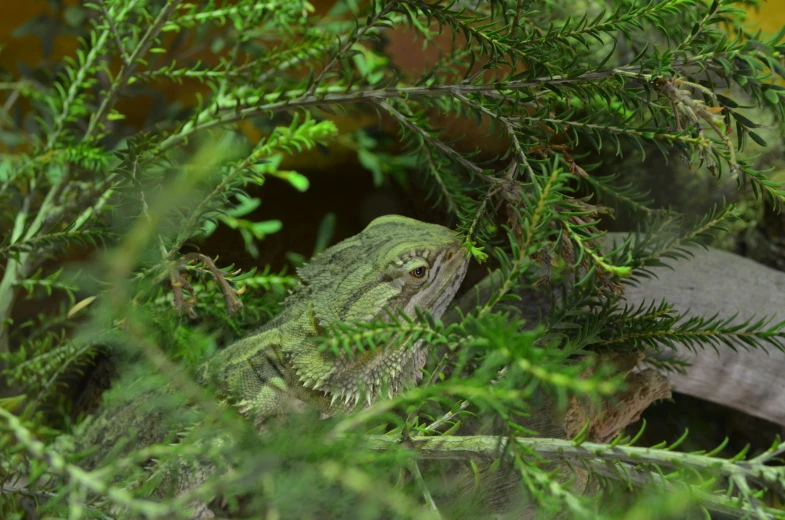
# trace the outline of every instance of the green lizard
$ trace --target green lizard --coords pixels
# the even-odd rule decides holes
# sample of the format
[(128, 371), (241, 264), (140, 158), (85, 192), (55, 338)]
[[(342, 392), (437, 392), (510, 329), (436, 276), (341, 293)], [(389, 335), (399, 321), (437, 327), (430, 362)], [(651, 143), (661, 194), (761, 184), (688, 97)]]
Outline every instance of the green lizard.
[[(383, 394), (393, 395), (419, 379), (427, 357), (426, 345), (379, 349), (373, 354), (367, 352), (352, 356), (340, 356), (318, 349), (312, 339), (336, 322), (367, 321), (380, 319), (399, 309), (409, 316), (414, 316), (417, 308), (428, 311), (438, 320), (456, 293), (467, 271), (468, 259), (457, 233), (444, 227), (399, 216), (392, 215), (376, 218), (361, 233), (327, 249), (298, 271), (302, 282), (285, 301), (283, 311), (267, 325), (223, 350), (202, 364), (197, 371), (197, 382), (215, 388), (221, 402), (239, 406), (241, 412), (261, 428), (266, 419), (306, 407), (315, 407), (323, 417), (349, 411), (360, 405), (369, 406)], [(172, 426), (163, 427), (162, 413), (140, 412), (139, 398), (105, 408), (77, 436), (77, 444), (84, 446), (98, 445), (98, 450), (84, 464), (89, 467), (97, 465), (120, 439), (135, 431), (138, 447), (166, 440)], [(176, 484), (178, 494), (204, 477), (186, 478), (186, 484)]]

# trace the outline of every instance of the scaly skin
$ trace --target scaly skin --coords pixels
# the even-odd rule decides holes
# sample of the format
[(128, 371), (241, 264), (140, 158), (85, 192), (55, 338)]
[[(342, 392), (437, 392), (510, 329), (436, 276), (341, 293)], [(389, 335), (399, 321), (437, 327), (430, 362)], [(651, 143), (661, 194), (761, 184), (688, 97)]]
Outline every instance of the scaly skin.
[[(405, 348), (381, 348), (374, 354), (337, 357), (334, 353), (318, 350), (311, 339), (336, 322), (373, 321), (399, 309), (409, 316), (415, 316), (415, 308), (428, 311), (438, 320), (462, 283), (469, 260), (456, 233), (444, 227), (394, 215), (377, 218), (362, 232), (326, 250), (298, 271), (303, 283), (287, 298), (281, 314), (258, 331), (240, 340), (205, 362), (197, 371), (197, 381), (215, 388), (221, 401), (239, 406), (242, 413), (261, 428), (267, 418), (311, 406), (317, 408), (324, 417), (351, 410), (359, 403), (370, 406), (381, 394), (392, 395), (418, 380), (427, 357), (425, 347), (419, 344)], [(163, 422), (164, 413), (140, 413), (139, 402), (118, 403), (105, 410), (76, 437), (82, 446), (99, 445), (99, 451), (86, 462), (88, 466), (96, 465), (119, 439), (134, 430), (137, 434), (137, 447), (163, 441), (173, 427)], [(181, 491), (192, 483), (175, 487)]]
[[(417, 380), (425, 360), (425, 354), (420, 347), (395, 350), (383, 350), (375, 355), (349, 360), (315, 348), (309, 338), (323, 333), (324, 329), (337, 322), (368, 321), (385, 317), (385, 312), (400, 308), (413, 317), (415, 305), (439, 318), (461, 284), (468, 261), (454, 232), (442, 227), (398, 216), (387, 216), (375, 220), (361, 233), (330, 248), (298, 271), (303, 283), (287, 300), (283, 313), (267, 326), (223, 351), (204, 365), (200, 371), (200, 378), (213, 383), (222, 397), (234, 402), (241, 402), (259, 418), (286, 412), (292, 398), (316, 405), (326, 415), (332, 415), (336, 410), (361, 401), (372, 403), (386, 384), (391, 394), (397, 393), (405, 382)], [(421, 267), (425, 268), (422, 278), (417, 279), (409, 273)]]

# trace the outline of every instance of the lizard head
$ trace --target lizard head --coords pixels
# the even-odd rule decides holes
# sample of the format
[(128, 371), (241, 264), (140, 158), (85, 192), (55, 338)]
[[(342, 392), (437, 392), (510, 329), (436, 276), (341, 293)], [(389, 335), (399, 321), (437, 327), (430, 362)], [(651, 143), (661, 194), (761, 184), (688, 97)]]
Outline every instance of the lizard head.
[(298, 270), (304, 284), (309, 287), (315, 315), (321, 326), (328, 326), (339, 321), (368, 321), (384, 318), (388, 312), (402, 311), (409, 316), (415, 316), (415, 308), (428, 311), (437, 319), (443, 314), (462, 282), (468, 265), (468, 257), (456, 232), (442, 226), (422, 222), (396, 214), (376, 218), (360, 233), (324, 251), (309, 264)]
[[(385, 320), (389, 314), (401, 311), (414, 318), (417, 309), (429, 311), (434, 318), (439, 319), (456, 293), (466, 273), (469, 259), (457, 233), (447, 228), (396, 215), (389, 215), (375, 219), (361, 233), (327, 249), (298, 271), (313, 308), (313, 317), (318, 327), (325, 328), (338, 322)], [(389, 394), (398, 393), (406, 381), (418, 380), (427, 357), (424, 347), (418, 344), (412, 347), (382, 348), (373, 355), (367, 353), (328, 360), (322, 357), (330, 353), (300, 353), (293, 362), (304, 385), (331, 394), (332, 398), (355, 404), (362, 398), (370, 404), (385, 387)]]

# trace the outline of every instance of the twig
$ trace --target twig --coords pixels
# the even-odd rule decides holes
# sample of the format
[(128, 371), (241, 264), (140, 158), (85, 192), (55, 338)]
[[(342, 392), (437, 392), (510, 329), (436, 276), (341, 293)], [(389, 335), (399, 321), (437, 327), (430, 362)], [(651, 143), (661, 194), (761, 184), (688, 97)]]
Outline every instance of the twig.
[(757, 457), (751, 459), (752, 462), (761, 463), (767, 463), (785, 453), (785, 442), (781, 442), (777, 447), (763, 453)]
[(101, 0), (100, 3), (101, 11), (104, 17), (110, 32), (114, 40), (124, 66), (129, 66), (131, 62), (123, 46), (123, 43), (118, 30), (114, 23), (114, 19), (113, 18), (106, 8), (105, 4), (105, 0)]
[(458, 410), (445, 413), (443, 416), (433, 422), (429, 425), (424, 428), (423, 431), (436, 431), (440, 426), (446, 422), (452, 420), (456, 416), (462, 411), (469, 407), (470, 402), (464, 399), (459, 406)]
[[(441, 417), (423, 429), (423, 431), (435, 431), (444, 423), (451, 420), (455, 417), (462, 411), (466, 409), (471, 403), (467, 400), (463, 400), (456, 411), (451, 411), (446, 413)], [(507, 368), (503, 368), (498, 374), (496, 378), (491, 381), (491, 384), (495, 384), (503, 377)]]
[[(70, 106), (76, 98), (93, 63), (99, 58), (109, 36), (109, 30), (104, 30), (85, 57), (84, 62), (75, 75), (66, 94), (61, 112), (56, 118), (42, 155), (50, 153), (56, 145), (63, 130), (70, 111)], [(27, 252), (9, 260), (0, 285), (0, 353), (8, 350), (7, 328), (3, 325), (8, 318), (14, 301), (13, 288), (18, 280), (26, 278), (32, 272), (33, 264)], [(50, 187), (35, 217), (26, 230), (23, 239), (28, 240), (43, 230), (45, 222), (55, 207), (58, 198), (68, 181), (68, 170)], [(135, 5), (138, 0), (129, 0), (118, 12), (117, 17), (121, 20)], [(25, 198), (24, 204), (28, 204), (37, 191), (33, 188), (39, 179), (43, 180), (43, 173), (39, 173), (33, 181), (33, 185)], [(24, 228), (27, 215), (25, 214), (19, 222)]]
[(438, 170), (433, 158), (433, 155), (430, 149), (426, 148), (425, 151), (425, 156), (429, 169), (436, 180), (442, 194), (447, 202), (447, 210), (451, 213), (455, 213), (458, 211), (458, 207), (452, 195), (447, 188), (443, 178), (441, 174)]
[(411, 473), (422, 493), (427, 505), (434, 513), (437, 520), (442, 518), (435, 502), (423, 478), (416, 460), (411, 460), (408, 465)]
[(709, 10), (705, 16), (699, 23), (697, 28), (694, 33), (690, 36), (677, 47), (677, 51), (682, 50), (686, 48), (700, 35), (703, 30), (708, 24), (716, 15), (719, 8), (721, 4), (720, 2), (716, 2), (712, 5), (716, 8), (713, 10)]
[(754, 516), (760, 520), (774, 520), (774, 517), (768, 514), (762, 507), (759, 501), (755, 496), (745, 478), (739, 475), (734, 475), (731, 479), (739, 491), (744, 500), (751, 505), (750, 509)]
[(783, 467), (755, 464), (750, 461), (737, 461), (693, 453), (678, 452), (661, 449), (623, 445), (615, 445), (587, 442), (577, 445), (571, 440), (548, 438), (529, 438), (523, 437), (503, 438), (491, 435), (483, 436), (412, 436), (405, 440), (399, 435), (371, 435), (366, 438), (367, 446), (373, 449), (382, 449), (402, 443), (413, 446), (420, 458), (428, 460), (463, 459), (494, 460), (504, 453), (509, 453), (509, 447), (515, 446), (521, 449), (518, 455), (526, 459), (551, 460), (584, 460), (595, 463), (614, 461), (637, 465), (650, 464), (677, 469), (685, 468), (691, 470), (760, 481), (772, 485), (779, 485), (783, 477)]
[[(150, 151), (150, 155), (157, 156), (179, 145), (195, 133), (214, 128), (261, 116), (268, 116), (280, 112), (300, 108), (368, 102), (377, 102), (388, 99), (430, 98), (434, 97), (453, 96), (457, 93), (469, 94), (478, 93), (491, 97), (506, 91), (515, 91), (538, 87), (548, 84), (554, 85), (608, 80), (616, 75), (623, 75), (628, 78), (643, 77), (639, 67), (620, 67), (569, 77), (555, 76), (534, 78), (527, 80), (512, 81), (496, 85), (471, 85), (460, 83), (380, 89), (356, 88), (348, 90), (344, 87), (325, 87), (318, 89), (310, 96), (305, 90), (292, 90), (282, 93), (275, 93), (260, 97), (252, 96), (242, 100), (233, 97), (217, 100), (217, 104), (210, 106), (186, 124), (176, 133), (169, 136)], [(694, 61), (685, 60), (674, 64), (673, 68), (678, 70), (695, 66)]]
[(316, 91), (332, 68), (340, 61), (351, 48), (355, 44), (360, 41), (365, 34), (385, 15), (390, 11), (396, 2), (390, 2), (369, 20), (367, 24), (357, 31), (353, 37), (348, 38), (346, 43), (339, 49), (319, 74), (305, 93), (306, 96), (310, 96)]
[(237, 297), (237, 293), (220, 270), (209, 257), (199, 253), (188, 253), (183, 256), (183, 260), (188, 261), (196, 261), (204, 265), (210, 272), (224, 297), (225, 304), (229, 315), (237, 313), (243, 306), (241, 300)]
[(91, 119), (83, 139), (88, 140), (105, 120), (115, 103), (116, 98), (120, 90), (125, 87), (136, 68), (136, 64), (151, 48), (155, 40), (182, 0), (168, 0), (166, 5), (162, 8), (154, 22), (141, 39), (133, 52), (128, 58), (127, 64), (123, 66), (114, 81), (111, 88), (102, 101), (101, 105)]
[[(621, 471), (619, 464), (603, 463), (587, 463), (590, 470), (601, 476), (634, 484), (640, 487), (650, 488), (656, 486), (667, 491), (677, 491), (688, 487), (684, 485), (680, 486), (671, 482), (658, 473), (642, 470), (630, 465), (623, 465)], [(689, 489), (691, 494), (700, 500), (708, 509), (734, 518), (747, 517), (751, 512), (750, 508), (744, 505), (737, 499), (730, 498), (713, 495), (693, 486)]]
[(510, 28), (510, 35), (517, 28), (519, 23), (521, 14), (522, 6), (522, 0), (518, 0), (517, 3), (515, 14), (512, 24)]
[(493, 178), (485, 174), (483, 169), (478, 166), (464, 157), (458, 152), (441, 141), (432, 137), (424, 130), (416, 124), (411, 121), (390, 104), (383, 100), (379, 100), (375, 103), (392, 115), (402, 125), (421, 136), (423, 140), (449, 157), (465, 168), (470, 173), (479, 177), (488, 182), (494, 182)]
[[(534, 172), (526, 156), (515, 132), (515, 122), (509, 118), (495, 113), (478, 103), (471, 100), (461, 93), (455, 92), (455, 97), (467, 105), (479, 111), (489, 117), (502, 123), (511, 142), (516, 151), (516, 155), (528, 174), (530, 179), (534, 177)], [(510, 173), (514, 175), (514, 170), (510, 170)], [(508, 176), (512, 179), (513, 175)]]

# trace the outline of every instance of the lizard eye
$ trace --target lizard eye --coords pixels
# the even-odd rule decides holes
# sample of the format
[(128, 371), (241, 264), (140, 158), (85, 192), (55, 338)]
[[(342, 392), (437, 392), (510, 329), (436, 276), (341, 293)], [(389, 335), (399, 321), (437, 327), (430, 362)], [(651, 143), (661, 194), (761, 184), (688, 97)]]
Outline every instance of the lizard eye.
[(424, 277), (426, 272), (426, 268), (422, 266), (416, 268), (409, 271), (409, 275), (413, 277), (413, 278), (420, 279)]

